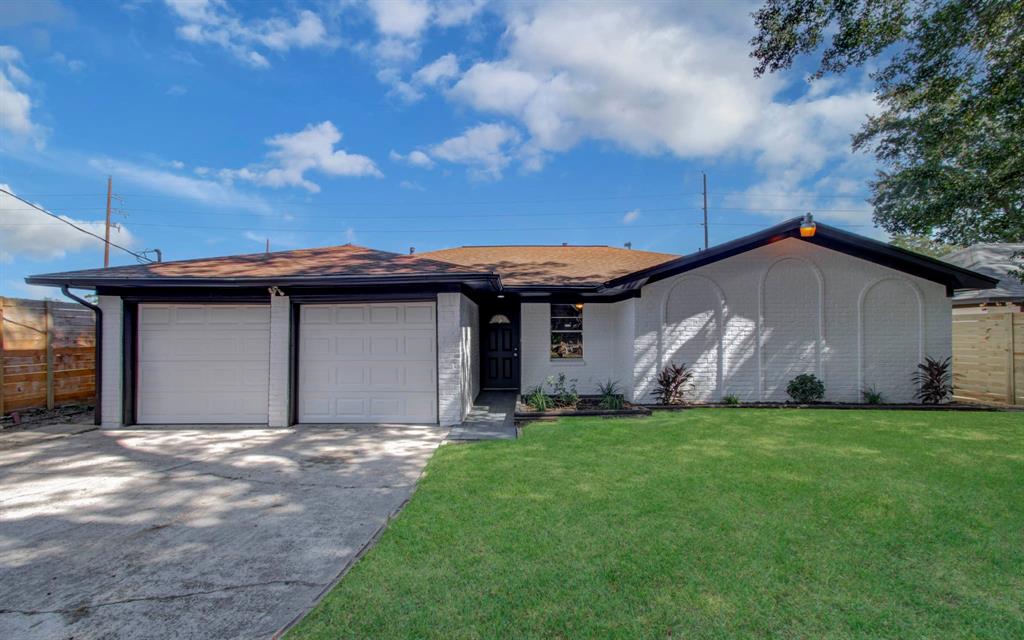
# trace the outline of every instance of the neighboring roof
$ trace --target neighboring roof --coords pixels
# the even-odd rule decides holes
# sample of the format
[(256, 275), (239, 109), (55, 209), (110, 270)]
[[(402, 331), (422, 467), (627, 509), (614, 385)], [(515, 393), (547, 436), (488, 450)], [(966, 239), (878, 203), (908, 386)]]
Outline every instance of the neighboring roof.
[(957, 289), (987, 289), (996, 285), (997, 279), (976, 272), (821, 223), (817, 223), (815, 236), (807, 238), (800, 237), (801, 217), (796, 217), (764, 230), (649, 269), (607, 282), (606, 287), (636, 287), (703, 266), (775, 242), (789, 238), (794, 238), (834, 250), (945, 285), (949, 296)]
[(95, 286), (202, 285), (233, 284), (281, 284), (288, 281), (345, 281), (372, 278), (376, 281), (403, 279), (461, 279), (467, 276), (494, 276), (486, 273), (482, 274), (466, 267), (413, 255), (391, 253), (347, 244), (339, 246), (197, 259), (45, 274), (26, 278), (29, 283), (47, 285)]
[(1000, 301), (1011, 302), (1024, 301), (1024, 284), (1009, 273), (1020, 266), (1013, 261), (1014, 254), (1024, 251), (1024, 243), (983, 243), (973, 245), (944, 256), (944, 261), (999, 279), (998, 285), (992, 289), (959, 291), (954, 297), (954, 303), (975, 302), (979, 303)]
[(417, 254), (428, 258), (464, 266), (477, 271), (498, 272), (505, 287), (539, 286), (598, 286), (608, 281), (678, 259), (680, 255), (601, 246), (541, 245), (501, 245), (497, 246), (465, 246)]

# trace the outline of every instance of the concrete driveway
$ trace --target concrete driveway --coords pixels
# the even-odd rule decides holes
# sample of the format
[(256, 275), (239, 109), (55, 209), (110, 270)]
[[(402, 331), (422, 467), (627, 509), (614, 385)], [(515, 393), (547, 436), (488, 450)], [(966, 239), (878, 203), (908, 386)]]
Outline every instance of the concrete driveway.
[(342, 573), (410, 496), (424, 466), (447, 432), (437, 427), (381, 426), (373, 427), (279, 429), (208, 427), (96, 431), (52, 439), (12, 438), (0, 433), (0, 638), (270, 638), (308, 608)]

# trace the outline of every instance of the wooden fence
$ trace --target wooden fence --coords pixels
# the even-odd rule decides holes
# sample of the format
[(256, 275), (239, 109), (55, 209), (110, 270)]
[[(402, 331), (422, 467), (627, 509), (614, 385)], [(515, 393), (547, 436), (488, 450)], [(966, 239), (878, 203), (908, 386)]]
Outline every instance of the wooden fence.
[(1014, 307), (1001, 308), (991, 308), (986, 312), (973, 312), (953, 313), (953, 363), (955, 396), (960, 399), (1007, 404), (1024, 404), (1024, 312), (1013, 311)]
[(93, 400), (95, 391), (95, 319), (93, 311), (74, 303), (17, 299), (0, 297), (0, 401), (0, 415), (20, 409), (40, 408)]

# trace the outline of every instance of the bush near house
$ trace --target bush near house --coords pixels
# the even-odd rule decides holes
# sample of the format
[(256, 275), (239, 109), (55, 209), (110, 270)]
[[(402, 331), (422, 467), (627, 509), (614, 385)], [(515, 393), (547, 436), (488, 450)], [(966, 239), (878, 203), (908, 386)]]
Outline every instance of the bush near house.
[(799, 375), (789, 382), (787, 386), (787, 394), (796, 402), (802, 404), (808, 404), (824, 399), (825, 389), (823, 382), (814, 375), (808, 373)]

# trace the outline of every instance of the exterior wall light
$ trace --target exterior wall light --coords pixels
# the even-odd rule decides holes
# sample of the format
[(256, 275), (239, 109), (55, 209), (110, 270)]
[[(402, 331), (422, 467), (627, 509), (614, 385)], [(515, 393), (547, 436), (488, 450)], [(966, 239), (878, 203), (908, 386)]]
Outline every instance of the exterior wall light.
[(806, 238), (813, 237), (816, 232), (816, 224), (813, 220), (812, 214), (808, 212), (804, 217), (800, 227), (800, 236)]
[(578, 311), (582, 311), (584, 307), (584, 304), (582, 303), (577, 303), (573, 305)]

